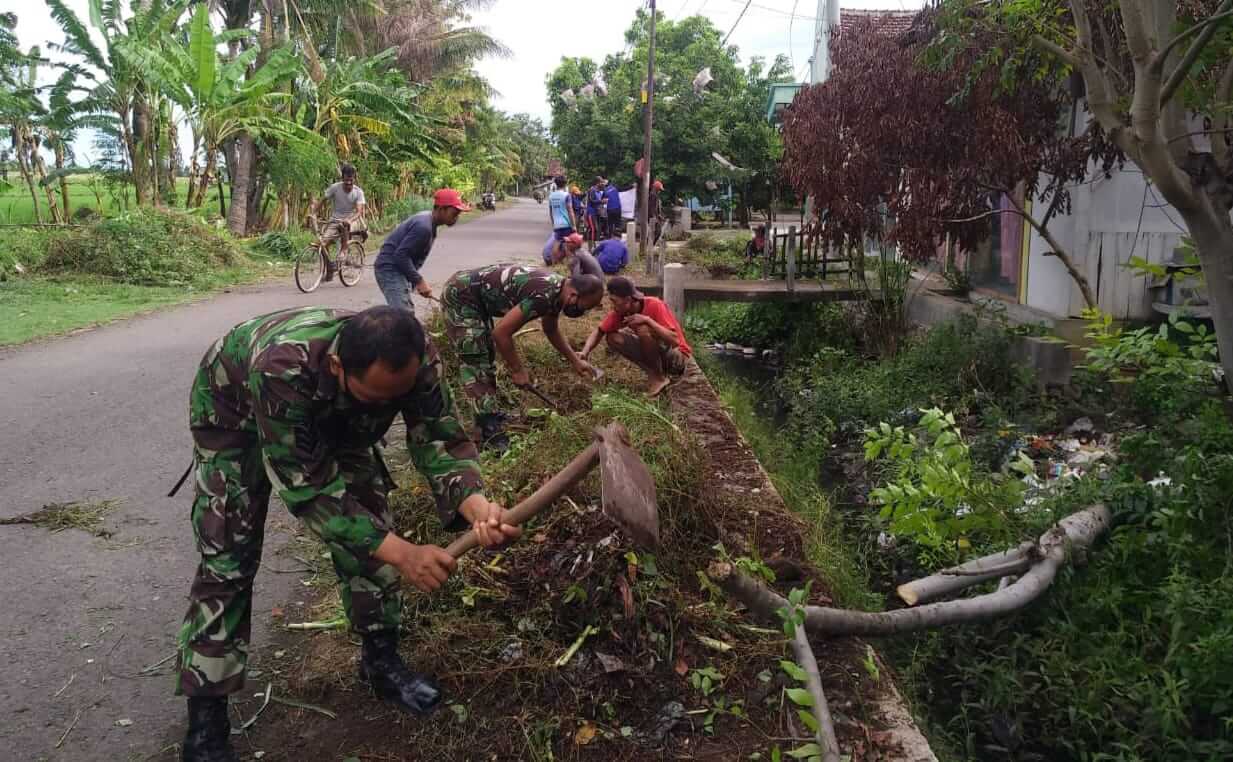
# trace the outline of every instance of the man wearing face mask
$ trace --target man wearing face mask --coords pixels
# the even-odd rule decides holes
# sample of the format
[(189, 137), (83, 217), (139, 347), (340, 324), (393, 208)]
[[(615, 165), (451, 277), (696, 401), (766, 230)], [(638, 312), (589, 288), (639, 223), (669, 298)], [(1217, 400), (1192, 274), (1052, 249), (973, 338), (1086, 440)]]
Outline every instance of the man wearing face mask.
[(358, 674), (378, 696), (409, 712), (423, 715), (439, 705), (441, 693), (433, 677), (412, 672), (398, 655), (402, 579), (427, 592), (437, 589), (455, 568), (455, 560), (440, 547), (414, 545), (402, 539), (393, 527), (386, 495), (393, 486), (375, 447), (399, 412), (405, 418), (410, 458), (431, 487), (442, 524), (458, 530), (470, 525), (486, 547), (498, 546), (521, 533), (507, 522), (507, 510), (485, 498), (475, 449), (455, 413), (436, 350), (411, 312), (382, 305), (359, 313), (311, 307), (272, 313), (240, 324), (212, 346), (202, 360), (189, 396), (195, 494), (190, 518), (201, 557), (179, 641), (177, 693), (188, 696), (189, 726), (182, 753), (185, 760), (239, 760), (230, 746), (227, 696), (244, 688), (254, 578), (259, 568), (268, 501), (272, 491), (327, 547), (340, 582), (346, 617), (363, 642)]
[(484, 447), (501, 450), (509, 446), (504, 430), (504, 416), (499, 407), (496, 382), (495, 354), (501, 355), (515, 385), (524, 386), (530, 383), (530, 376), (522, 364), (514, 342), (514, 334), (531, 320), (540, 319), (544, 335), (581, 377), (593, 378), (594, 369), (574, 351), (559, 330), (559, 314), (576, 319), (600, 304), (603, 294), (603, 280), (593, 275), (579, 274), (568, 278), (550, 271), (521, 265), (501, 264), (456, 273), (445, 285), (442, 300), (447, 335), (458, 349), (461, 361), (459, 370), (466, 394), (473, 406)]

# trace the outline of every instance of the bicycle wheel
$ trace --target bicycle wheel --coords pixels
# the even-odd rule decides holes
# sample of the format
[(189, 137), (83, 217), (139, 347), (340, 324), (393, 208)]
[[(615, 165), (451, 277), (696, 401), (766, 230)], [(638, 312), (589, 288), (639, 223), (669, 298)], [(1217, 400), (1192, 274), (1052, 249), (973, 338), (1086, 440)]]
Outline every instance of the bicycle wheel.
[(318, 288), (326, 271), (326, 264), (323, 253), (316, 245), (309, 245), (298, 255), (295, 266), (295, 281), (298, 288), (304, 293), (311, 293)]
[(344, 286), (349, 287), (355, 285), (360, 279), (364, 266), (365, 250), (362, 244), (356, 240), (349, 243), (345, 256), (340, 257), (339, 266), (339, 274), (340, 280)]

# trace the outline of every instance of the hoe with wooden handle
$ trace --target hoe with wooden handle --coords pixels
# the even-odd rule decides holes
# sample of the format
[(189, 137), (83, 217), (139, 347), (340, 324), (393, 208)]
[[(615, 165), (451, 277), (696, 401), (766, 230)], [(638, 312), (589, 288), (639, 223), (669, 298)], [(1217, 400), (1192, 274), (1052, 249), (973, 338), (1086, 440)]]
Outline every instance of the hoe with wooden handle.
[[(628, 433), (622, 425), (615, 422), (595, 429), (595, 440), (571, 461), (566, 467), (510, 511), (507, 517), (508, 524), (520, 526), (552, 504), (589, 473), (598, 464), (601, 476), (601, 502), (603, 512), (617, 523), (634, 542), (642, 546), (653, 548), (659, 545), (659, 523), (654, 480), (643, 462), (630, 445)], [(457, 559), (479, 544), (475, 531), (468, 531), (452, 542), (445, 550)]]

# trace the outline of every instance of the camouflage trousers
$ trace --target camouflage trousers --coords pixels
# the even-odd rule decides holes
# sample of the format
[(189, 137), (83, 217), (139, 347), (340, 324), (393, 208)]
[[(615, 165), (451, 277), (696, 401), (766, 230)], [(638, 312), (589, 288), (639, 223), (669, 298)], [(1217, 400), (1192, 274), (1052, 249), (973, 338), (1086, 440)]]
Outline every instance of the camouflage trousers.
[[(201, 557), (190, 595), (190, 605), (178, 637), (178, 670), (176, 693), (192, 696), (224, 696), (240, 690), (244, 685), (251, 626), (253, 582), (260, 564), (271, 487), (255, 437), (242, 432), (194, 429), (195, 496), (192, 504), (191, 521)], [(370, 558), (362, 559), (340, 544), (328, 543), (345, 611), (353, 629), (359, 633), (398, 630), (401, 618), (400, 574), (393, 567)], [(360, 496), (387, 492), (378, 461), (372, 455), (343, 466), (349, 490)], [(323, 518), (308, 514), (300, 518), (317, 535)], [(234, 442), (242, 446), (207, 450), (202, 441), (216, 447), (245, 437), (252, 443)], [(365, 500), (388, 514), (384, 501)]]
[(496, 379), (495, 350), (491, 335), (492, 322), (488, 314), (463, 297), (465, 288), (451, 280), (444, 286), (442, 301), (447, 336), (460, 355), (459, 373), (466, 396), (476, 416), (493, 414), (501, 411)]

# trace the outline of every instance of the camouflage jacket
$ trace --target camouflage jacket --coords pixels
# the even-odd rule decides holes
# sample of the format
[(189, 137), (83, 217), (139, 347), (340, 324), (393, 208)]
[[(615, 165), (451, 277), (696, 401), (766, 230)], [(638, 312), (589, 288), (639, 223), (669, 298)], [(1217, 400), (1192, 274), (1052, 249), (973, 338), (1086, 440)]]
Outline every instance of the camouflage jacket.
[(442, 381), (442, 367), (436, 348), (428, 342), (415, 386), (407, 396), (382, 405), (362, 405), (343, 392), (327, 364), (327, 356), (336, 351), (340, 329), (353, 313), (323, 308), (299, 308), (256, 317), (234, 328), (208, 351), (201, 364), (190, 407), (193, 435), (198, 448), (213, 450), (259, 445), (275, 492), (297, 517), (309, 511), (331, 517), (326, 523), (327, 538), (368, 553), (377, 547), (388, 531), (384, 498), (348, 484), (349, 475), (375, 466), (373, 449), (399, 412), (407, 424), (407, 447), (412, 461), (431, 486), (442, 523), (449, 528), (463, 524), (457, 508), (465, 498), (483, 490), (476, 449), (459, 420), (446, 385)]
[(519, 306), (527, 322), (561, 311), (560, 299), (564, 276), (547, 270), (524, 265), (500, 264), (457, 273), (452, 279), (462, 301), (478, 308), (491, 319), (502, 317), (515, 306)]

